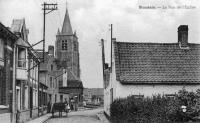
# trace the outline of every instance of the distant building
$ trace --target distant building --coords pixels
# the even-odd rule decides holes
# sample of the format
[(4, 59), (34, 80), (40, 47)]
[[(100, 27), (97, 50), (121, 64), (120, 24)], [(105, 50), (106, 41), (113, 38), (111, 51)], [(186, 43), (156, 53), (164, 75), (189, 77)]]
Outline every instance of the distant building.
[(104, 108), (105, 112), (109, 115), (110, 111), (110, 105), (114, 100), (118, 98), (123, 98), (132, 95), (146, 97), (155, 94), (173, 95), (184, 87), (189, 91), (194, 91), (200, 88), (200, 45), (198, 44), (188, 43), (188, 25), (181, 25), (178, 29), (178, 43), (142, 43), (120, 42), (113, 41), (113, 48), (112, 69), (109, 68), (105, 69), (108, 77), (110, 78), (105, 82), (104, 97)]
[(86, 103), (99, 104), (103, 104), (104, 98), (104, 89), (102, 88), (84, 88), (83, 91), (83, 99)]
[[(41, 115), (47, 113), (47, 109), (48, 103), (53, 103), (58, 102), (57, 98), (58, 94), (58, 84), (56, 80), (55, 79), (56, 75), (54, 74), (54, 70), (58, 69), (56, 67), (54, 55), (55, 54), (51, 52), (54, 52), (54, 47), (50, 46), (48, 48), (48, 52), (45, 52), (44, 55), (44, 62), (41, 62), (40, 65), (39, 74), (40, 88), (39, 101), (40, 111), (39, 115)], [(43, 52), (36, 52), (39, 54), (40, 58), (43, 58)]]

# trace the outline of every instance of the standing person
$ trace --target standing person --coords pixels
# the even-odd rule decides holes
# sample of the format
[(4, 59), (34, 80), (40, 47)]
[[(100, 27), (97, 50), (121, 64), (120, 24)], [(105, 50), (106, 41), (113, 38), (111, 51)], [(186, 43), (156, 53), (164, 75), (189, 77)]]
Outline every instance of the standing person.
[(65, 97), (64, 105), (65, 103), (65, 107), (66, 115), (68, 115), (69, 109), (70, 111), (69, 105), (66, 98)]
[(71, 98), (70, 103), (70, 109), (73, 110), (74, 110), (74, 105), (73, 107), (74, 102), (73, 98)]

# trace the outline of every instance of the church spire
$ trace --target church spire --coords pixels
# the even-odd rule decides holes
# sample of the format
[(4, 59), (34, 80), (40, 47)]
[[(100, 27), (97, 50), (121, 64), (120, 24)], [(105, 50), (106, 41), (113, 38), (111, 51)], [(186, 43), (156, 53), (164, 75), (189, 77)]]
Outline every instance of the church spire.
[(66, 6), (66, 11), (64, 20), (61, 33), (64, 34), (69, 35), (73, 35), (72, 27), (70, 21), (69, 15), (67, 7)]

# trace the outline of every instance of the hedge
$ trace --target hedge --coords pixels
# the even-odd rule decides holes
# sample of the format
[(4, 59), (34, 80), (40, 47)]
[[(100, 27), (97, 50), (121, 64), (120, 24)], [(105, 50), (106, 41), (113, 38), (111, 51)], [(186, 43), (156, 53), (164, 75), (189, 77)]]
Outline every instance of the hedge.
[[(165, 123), (182, 122), (186, 122), (194, 119), (194, 117), (199, 116), (200, 112), (199, 104), (200, 100), (200, 89), (195, 92), (190, 92), (186, 91), (184, 88), (178, 92), (174, 97), (170, 97), (170, 98), (163, 95), (155, 95), (151, 97), (139, 98), (134, 97), (136, 96), (130, 96), (126, 98), (118, 99), (115, 100), (111, 105), (110, 112), (110, 116), (111, 122), (116, 123)], [(187, 111), (185, 112), (182, 111), (181, 106), (184, 106), (183, 105), (187, 107)]]

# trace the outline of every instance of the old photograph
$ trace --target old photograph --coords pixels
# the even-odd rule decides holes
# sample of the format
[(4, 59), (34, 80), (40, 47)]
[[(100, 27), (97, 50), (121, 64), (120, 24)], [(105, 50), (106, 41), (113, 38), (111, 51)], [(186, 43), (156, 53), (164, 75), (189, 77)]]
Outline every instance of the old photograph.
[(0, 0), (0, 113), (0, 123), (196, 123), (200, 122), (200, 14), (200, 1), (196, 0)]

